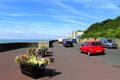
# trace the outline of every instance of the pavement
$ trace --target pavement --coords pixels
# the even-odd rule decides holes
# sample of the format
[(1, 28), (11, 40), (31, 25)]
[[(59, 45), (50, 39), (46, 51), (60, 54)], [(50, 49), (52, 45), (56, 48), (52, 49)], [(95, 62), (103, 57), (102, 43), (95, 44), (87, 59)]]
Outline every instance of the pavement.
[(22, 74), (20, 71), (19, 65), (16, 64), (14, 58), (18, 55), (26, 52), (26, 49), (22, 48), (23, 49), (18, 49), (4, 52), (0, 52), (0, 80), (119, 80), (120, 78), (120, 68), (113, 67), (113, 66), (100, 60), (95, 59), (90, 57), (86, 55), (80, 54), (80, 53), (68, 48), (64, 48), (61, 44), (53, 43), (54, 47), (49, 49), (49, 51), (53, 51), (54, 63), (52, 63), (49, 65), (47, 67), (45, 76), (37, 79), (33, 79), (27, 76)]

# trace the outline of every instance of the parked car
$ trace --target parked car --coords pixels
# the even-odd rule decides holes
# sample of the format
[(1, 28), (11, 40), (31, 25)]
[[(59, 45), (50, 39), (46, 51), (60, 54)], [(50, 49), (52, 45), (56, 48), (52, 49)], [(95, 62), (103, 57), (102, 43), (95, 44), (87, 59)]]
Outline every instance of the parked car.
[(77, 40), (75, 39), (70, 40), (73, 42), (71, 43), (77, 43)]
[(80, 47), (80, 52), (83, 53), (83, 52), (89, 55), (90, 56), (93, 54), (104, 54), (104, 50), (105, 51), (103, 46), (100, 41), (87, 41), (83, 43)]
[(58, 43), (61, 44), (63, 43), (63, 39), (61, 37), (59, 40), (58, 38)]
[(109, 38), (101, 38), (100, 41), (103, 45), (105, 48), (118, 48), (118, 47), (117, 43), (114, 43), (116, 42)]
[(63, 44), (64, 47), (73, 47), (73, 43), (70, 41), (64, 41)]

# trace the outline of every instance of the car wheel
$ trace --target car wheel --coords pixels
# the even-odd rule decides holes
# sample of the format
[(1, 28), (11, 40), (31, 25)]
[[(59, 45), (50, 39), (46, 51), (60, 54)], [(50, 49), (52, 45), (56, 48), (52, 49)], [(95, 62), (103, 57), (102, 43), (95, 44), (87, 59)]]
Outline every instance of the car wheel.
[(63, 45), (63, 47), (66, 47), (66, 45)]
[(109, 49), (109, 48), (108, 44), (106, 47)]
[(68, 46), (64, 45), (65, 48)]
[(87, 52), (88, 56), (92, 56), (91, 55), (90, 51)]

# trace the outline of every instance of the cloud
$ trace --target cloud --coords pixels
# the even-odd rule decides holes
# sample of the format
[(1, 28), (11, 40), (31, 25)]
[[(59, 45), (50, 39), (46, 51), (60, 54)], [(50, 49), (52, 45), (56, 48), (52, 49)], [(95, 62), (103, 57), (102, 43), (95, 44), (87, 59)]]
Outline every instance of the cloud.
[[(69, 23), (82, 25), (88, 25), (86, 24), (81, 22), (78, 16), (76, 16), (64, 15), (66, 14), (60, 15), (61, 14), (57, 15), (58, 14), (52, 16), (52, 17), (66, 22)], [(77, 19), (79, 20), (74, 20)]]
[[(77, 29), (84, 30), (92, 23), (97, 22), (101, 20), (103, 20), (112, 16), (113, 17), (119, 14), (120, 8), (116, 5), (120, 3), (116, 3), (112, 0), (100, 0), (102, 1), (94, 0), (53, 0), (55, 1), (49, 0), (26, 0), (0, 0), (0, 24), (0, 36), (4, 36), (3, 37), (8, 35), (9, 39), (11, 35), (12, 39), (14, 37), (19, 38), (23, 37), (24, 38), (46, 38), (44, 37), (53, 38), (63, 36), (64, 38), (66, 34), (67, 34), (73, 30)], [(30, 6), (31, 4), (36, 5), (34, 6)], [(23, 2), (24, 2), (24, 4), (20, 4)], [(114, 14), (109, 14), (111, 12)], [(28, 5), (23, 5), (26, 4)], [(40, 7), (40, 11), (39, 9)]]
[(105, 9), (118, 9), (118, 6), (114, 4), (110, 3), (106, 4), (104, 4), (96, 7), (96, 8)]
[(2, 15), (12, 17), (26, 17), (30, 16), (28, 17), (34, 16), (32, 17), (37, 16), (48, 16), (44, 14), (41, 14), (37, 13), (39, 14), (35, 13), (0, 13)]
[[(0, 31), (3, 33), (0, 33), (0, 39), (45, 39), (49, 37), (49, 35), (43, 34), (38, 34), (33, 31), (34, 32), (26, 31)], [(9, 36), (8, 37), (8, 35), (9, 35)], [(53, 36), (52, 35), (52, 37), (53, 37)], [(54, 37), (55, 37), (55, 36), (54, 35)]]
[(87, 23), (81, 22), (87, 19), (85, 18), (87, 17), (77, 15), (72, 13), (65, 13), (65, 11), (62, 11), (64, 12), (57, 10), (59, 9), (48, 9), (54, 14), (50, 17), (57, 19), (58, 19), (64, 22), (64, 23), (68, 23), (74, 25), (80, 25), (85, 26), (89, 26), (89, 23), (85, 22)]
[(95, 0), (75, 0), (72, 2), (83, 3), (87, 8), (91, 8), (102, 9), (118, 9), (118, 5), (116, 4), (120, 3), (120, 1), (118, 0), (99, 0), (101, 1)]
[[(50, 36), (51, 34), (53, 38), (54, 36), (54, 38), (60, 36), (64, 36), (64, 38), (67, 33), (72, 31), (73, 30), (69, 27), (73, 26), (69, 24), (64, 25), (66, 24), (64, 24), (58, 25), (53, 23), (47, 22), (41, 23), (43, 22), (25, 22), (5, 21), (6, 22), (2, 21), (0, 25), (1, 26), (2, 26), (0, 30), (1, 34), (0, 32), (0, 36), (6, 37), (8, 34), (10, 39), (10, 35), (12, 39), (14, 37), (18, 38), (22, 38), (20, 37), (27, 38), (32, 38), (34, 37), (39, 38), (40, 35), (40, 38), (46, 38)], [(45, 37), (42, 37), (43, 36)]]
[[(29, 32), (22, 31), (24, 32), (20, 31), (2, 31), (2, 33), (0, 33), (0, 39), (58, 39), (60, 37), (64, 38), (67, 37), (63, 35), (59, 35), (55, 34), (57, 35), (45, 34), (41, 34), (40, 32), (40, 34), (36, 32), (32, 31), (34, 32), (27, 31)], [(8, 37), (8, 35), (9, 35), (9, 36)]]
[(79, 10), (77, 10), (73, 7), (65, 4), (66, 3), (60, 2), (55, 2), (54, 4), (64, 9), (64, 10), (69, 12), (73, 14), (74, 15), (76, 15), (88, 18), (92, 19), (96, 19), (97, 21), (98, 17), (93, 16), (89, 14), (89, 15), (85, 13), (81, 13), (83, 12)]
[[(9, 17), (3, 17), (3, 16), (0, 16), (0, 20), (1, 22), (5, 20), (12, 20), (12, 18)], [(2, 21), (1, 20), (2, 20)]]

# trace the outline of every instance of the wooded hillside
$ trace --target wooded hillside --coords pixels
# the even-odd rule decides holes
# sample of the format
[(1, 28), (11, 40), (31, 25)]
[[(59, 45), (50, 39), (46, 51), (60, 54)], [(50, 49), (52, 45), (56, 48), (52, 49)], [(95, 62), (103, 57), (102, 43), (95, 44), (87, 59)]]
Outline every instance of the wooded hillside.
[(104, 21), (101, 22), (97, 22), (91, 25), (85, 32), (82, 36), (84, 38), (91, 38), (89, 37), (96, 38), (102, 37), (113, 38), (120, 38), (120, 16), (116, 17), (118, 18), (112, 19), (108, 19)]

